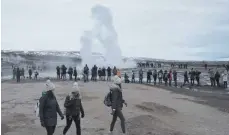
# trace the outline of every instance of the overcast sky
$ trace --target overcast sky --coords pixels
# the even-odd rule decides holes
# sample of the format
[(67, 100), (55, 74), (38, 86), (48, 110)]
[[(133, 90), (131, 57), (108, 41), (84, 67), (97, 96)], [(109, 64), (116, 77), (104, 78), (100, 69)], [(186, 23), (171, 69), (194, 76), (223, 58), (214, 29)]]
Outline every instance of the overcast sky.
[[(226, 57), (229, 57), (229, 0), (2, 0), (2, 49), (27, 50), (53, 50), (76, 51), (80, 51), (80, 37), (85, 30), (90, 30), (92, 26), (93, 22), (91, 18), (91, 8), (97, 4), (105, 5), (112, 10), (114, 25), (118, 35), (118, 42), (122, 50), (123, 56), (146, 57), (169, 59), (198, 59), (213, 60)], [(103, 47), (94, 45), (93, 49), (98, 52)]]

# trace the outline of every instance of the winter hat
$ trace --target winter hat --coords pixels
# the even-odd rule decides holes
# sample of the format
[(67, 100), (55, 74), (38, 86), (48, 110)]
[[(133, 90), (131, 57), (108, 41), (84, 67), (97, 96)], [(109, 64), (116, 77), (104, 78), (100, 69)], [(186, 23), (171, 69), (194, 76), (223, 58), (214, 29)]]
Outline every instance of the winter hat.
[(113, 83), (116, 84), (121, 84), (121, 82), (122, 82), (120, 77), (117, 75), (116, 74), (113, 78)]
[(46, 91), (53, 90), (51, 91), (55, 90), (55, 85), (49, 80), (47, 80), (46, 83), (45, 87), (46, 85)]

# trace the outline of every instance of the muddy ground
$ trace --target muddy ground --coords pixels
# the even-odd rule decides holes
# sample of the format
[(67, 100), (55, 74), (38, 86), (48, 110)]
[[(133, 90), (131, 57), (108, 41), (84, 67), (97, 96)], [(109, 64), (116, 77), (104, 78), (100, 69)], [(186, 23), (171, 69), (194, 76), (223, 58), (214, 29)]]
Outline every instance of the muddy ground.
[[(227, 94), (218, 93), (206, 96), (206, 92), (199, 92), (175, 88), (173, 87), (169, 88), (161, 86), (159, 87), (155, 87), (137, 84), (123, 84), (123, 95), (129, 106), (123, 108), (123, 112), (126, 118), (127, 129), (128, 135), (229, 135), (229, 116), (227, 112), (219, 108), (227, 108), (229, 104)], [(35, 83), (31, 82), (18, 84), (5, 81), (7, 82), (2, 82), (2, 134), (7, 135), (37, 135), (46, 134), (45, 129), (40, 126), (39, 118), (36, 118), (34, 112), (34, 106), (39, 98), (44, 87), (44, 82), (40, 81)], [(107, 135), (111, 121), (110, 108), (105, 107), (103, 104), (104, 95), (108, 92), (109, 88), (108, 86), (109, 82), (93, 82), (85, 83), (79, 82), (80, 87), (82, 92), (83, 104), (85, 111), (85, 117), (82, 121), (82, 135)], [(63, 104), (65, 96), (66, 96), (71, 88), (73, 82), (67, 81), (55, 81), (56, 88), (55, 93), (62, 111), (63, 109)], [(65, 124), (65, 120), (61, 121), (59, 117), (58, 124), (54, 135), (61, 135)], [(118, 119), (116, 126), (114, 135), (119, 135), (121, 131), (120, 128), (120, 123)], [(75, 133), (75, 128), (73, 125), (69, 131), (69, 135)], [(205, 93), (202, 95), (199, 93)]]

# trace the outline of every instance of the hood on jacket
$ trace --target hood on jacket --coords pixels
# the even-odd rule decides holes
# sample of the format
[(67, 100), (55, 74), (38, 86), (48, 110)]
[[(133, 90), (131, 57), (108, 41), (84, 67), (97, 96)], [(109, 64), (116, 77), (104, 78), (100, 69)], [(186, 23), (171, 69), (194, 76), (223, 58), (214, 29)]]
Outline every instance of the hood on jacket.
[(52, 90), (53, 92), (55, 90), (55, 86), (49, 79), (46, 81), (45, 88), (46, 86), (46, 91)]

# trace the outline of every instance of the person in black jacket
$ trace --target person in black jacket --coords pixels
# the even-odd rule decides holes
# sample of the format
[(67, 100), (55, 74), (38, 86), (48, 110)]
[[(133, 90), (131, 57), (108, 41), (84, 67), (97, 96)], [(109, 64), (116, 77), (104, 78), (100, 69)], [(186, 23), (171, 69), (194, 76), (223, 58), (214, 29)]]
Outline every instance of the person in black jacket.
[(107, 81), (111, 81), (111, 68), (109, 66), (107, 69), (107, 75), (108, 73), (107, 77)]
[(152, 71), (150, 70), (148, 70), (147, 75), (147, 83), (151, 83), (151, 81)]
[(29, 79), (32, 79), (32, 69), (30, 68), (28, 72), (29, 72)]
[(113, 117), (110, 127), (110, 132), (112, 132), (116, 121), (117, 119), (117, 117), (119, 117), (121, 121), (121, 126), (123, 134), (127, 133), (126, 132), (125, 127), (125, 119), (122, 112), (123, 105), (124, 103), (127, 107), (127, 105), (124, 99), (123, 99), (121, 87), (120, 88), (121, 84), (121, 78), (116, 75), (115, 75), (113, 79), (113, 83), (114, 84), (110, 85), (110, 90), (112, 94), (112, 104), (111, 109), (112, 107), (112, 113), (110, 113), (114, 116)]
[(72, 80), (73, 70), (73, 68), (71, 67), (69, 67), (68, 72), (69, 76), (69, 80)]
[(66, 109), (66, 125), (63, 131), (63, 134), (65, 135), (70, 127), (72, 123), (72, 121), (74, 121), (76, 126), (76, 133), (77, 135), (81, 135), (80, 117), (80, 112), (83, 119), (84, 115), (84, 110), (82, 104), (80, 95), (79, 90), (78, 84), (76, 81), (73, 85), (73, 89), (66, 98), (65, 101), (64, 106)]
[(157, 70), (155, 69), (153, 73), (154, 85), (156, 85), (157, 75)]
[(73, 75), (75, 79), (76, 82), (77, 80), (77, 71), (75, 66), (74, 68)]
[(220, 80), (220, 74), (217, 70), (215, 74), (215, 79), (218, 87), (220, 87), (219, 78)]
[(183, 86), (187, 83), (185, 82), (189, 83), (189, 80), (188, 73), (189, 72), (185, 71), (184, 76), (184, 81)]
[(47, 91), (45, 95), (40, 98), (39, 112), (40, 118), (41, 126), (46, 128), (47, 134), (48, 135), (52, 135), (54, 134), (57, 123), (57, 111), (63, 121), (64, 117), (59, 107), (59, 105), (53, 92), (54, 88), (55, 90), (55, 85), (49, 80), (47, 80), (46, 85), (46, 89)]
[(17, 81), (18, 82), (20, 82), (20, 78), (21, 74), (19, 67), (17, 67), (16, 75)]
[(104, 66), (102, 69), (102, 74), (103, 78), (102, 76), (104, 82), (105, 80), (106, 74), (106, 70)]
[(177, 71), (175, 69), (173, 72), (173, 77), (175, 85), (176, 88), (177, 86)]

